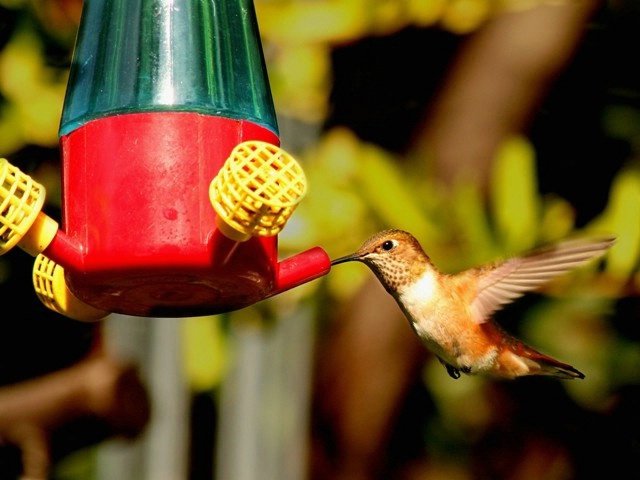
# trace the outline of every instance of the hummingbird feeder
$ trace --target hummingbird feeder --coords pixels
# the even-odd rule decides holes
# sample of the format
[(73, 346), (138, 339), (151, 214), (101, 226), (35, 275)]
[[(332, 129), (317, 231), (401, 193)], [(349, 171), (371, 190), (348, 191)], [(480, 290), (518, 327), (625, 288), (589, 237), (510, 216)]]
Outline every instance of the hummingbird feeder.
[(0, 160), (0, 255), (17, 245), (36, 258), (33, 275), (35, 291), (45, 306), (77, 320), (98, 320), (112, 312), (141, 316), (179, 317), (214, 314), (242, 308), (326, 274), (331, 269), (329, 256), (318, 246), (279, 262), (276, 238), (306, 192), (306, 179), (300, 165), (279, 146), (278, 129), (252, 0), (112, 0), (85, 0), (59, 130), (62, 165), (62, 226), (42, 212), (45, 196), (44, 187), (5, 160)]

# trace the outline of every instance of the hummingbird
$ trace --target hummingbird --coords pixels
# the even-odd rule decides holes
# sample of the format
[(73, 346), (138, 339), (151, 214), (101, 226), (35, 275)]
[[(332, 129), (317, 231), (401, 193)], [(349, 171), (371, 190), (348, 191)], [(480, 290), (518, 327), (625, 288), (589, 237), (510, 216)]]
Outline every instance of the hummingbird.
[(510, 379), (528, 375), (543, 375), (566, 379), (584, 378), (584, 374), (572, 366), (543, 354), (506, 332), (493, 318), (494, 312), (528, 292), (533, 291), (554, 278), (604, 254), (616, 239), (612, 237), (567, 240), (531, 251), (524, 255), (471, 268), (455, 274), (444, 273), (435, 266), (416, 238), (406, 231), (391, 229), (372, 235), (355, 253), (332, 260), (332, 265), (353, 261), (361, 262), (370, 268), (389, 294), (394, 298), (416, 334), (445, 367), (451, 378), (458, 379), (462, 373), (470, 375), (483, 375), (495, 378)]

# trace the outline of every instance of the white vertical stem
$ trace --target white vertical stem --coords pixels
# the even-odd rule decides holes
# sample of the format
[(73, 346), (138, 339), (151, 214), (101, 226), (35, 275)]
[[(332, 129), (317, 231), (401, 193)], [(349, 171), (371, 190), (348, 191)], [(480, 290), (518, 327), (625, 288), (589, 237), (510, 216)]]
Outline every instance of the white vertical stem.
[(181, 480), (187, 477), (189, 410), (188, 392), (183, 379), (180, 335), (181, 319), (142, 318), (113, 314), (105, 320), (104, 330), (106, 348), (117, 358), (135, 363), (139, 367), (142, 380), (148, 388), (151, 404), (151, 419), (144, 433), (134, 441), (111, 441), (100, 447), (98, 454), (97, 480)]

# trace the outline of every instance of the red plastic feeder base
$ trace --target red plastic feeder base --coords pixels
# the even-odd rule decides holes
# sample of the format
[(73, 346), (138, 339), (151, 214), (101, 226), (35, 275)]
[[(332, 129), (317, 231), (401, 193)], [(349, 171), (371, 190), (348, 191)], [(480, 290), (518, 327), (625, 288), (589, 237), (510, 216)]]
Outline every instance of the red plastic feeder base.
[(215, 214), (209, 199), (208, 186), (235, 146), (246, 140), (259, 140), (278, 145), (280, 140), (273, 132), (251, 122), (191, 113), (169, 112), (151, 112), (120, 115), (92, 121), (61, 138), (63, 158), (63, 229), (71, 244), (77, 244), (79, 251), (71, 258), (55, 258), (65, 269), (68, 286), (77, 297), (86, 303), (102, 310), (140, 316), (187, 316), (219, 313), (245, 307), (267, 297), (273, 289), (277, 270), (277, 237), (253, 238), (237, 245), (220, 234), (215, 227)]

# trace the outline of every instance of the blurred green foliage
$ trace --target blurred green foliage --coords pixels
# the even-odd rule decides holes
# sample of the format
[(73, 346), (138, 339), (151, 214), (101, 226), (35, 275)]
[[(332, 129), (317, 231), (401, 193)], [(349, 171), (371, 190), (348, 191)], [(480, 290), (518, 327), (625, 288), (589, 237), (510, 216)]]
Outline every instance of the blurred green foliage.
[[(321, 244), (333, 257), (354, 250), (370, 233), (389, 226), (411, 230), (442, 269), (452, 271), (520, 252), (533, 246), (575, 234), (600, 232), (613, 233), (618, 239), (606, 260), (604, 271), (593, 269), (588, 279), (581, 279), (587, 289), (589, 284), (607, 284), (606, 295), (612, 299), (627, 289), (638, 292), (640, 247), (640, 172), (634, 164), (619, 173), (611, 186), (610, 201), (605, 211), (581, 232), (576, 232), (574, 211), (568, 202), (557, 196), (538, 194), (535, 150), (525, 137), (507, 139), (496, 158), (488, 203), (471, 180), (459, 184), (451, 197), (425, 176), (416, 174), (421, 167), (373, 144), (362, 141), (346, 128), (335, 128), (324, 133), (301, 154), (311, 190), (281, 236), (280, 243), (284, 255)], [(488, 2), (477, 0), (442, 2), (366, 2), (350, 0), (313, 3), (313, 18), (324, 18), (331, 27), (295, 33), (293, 25), (306, 24), (300, 18), (310, 15), (308, 4), (288, 1), (256, 1), (277, 109), (305, 121), (319, 121), (326, 113), (331, 77), (329, 57), (332, 45), (372, 34), (385, 36), (407, 25), (426, 26), (439, 23), (457, 32), (473, 30), (489, 13)], [(55, 149), (73, 37), (81, 5), (81, 1), (5, 1), (0, 2), (3, 15), (0, 61), (0, 155), (9, 156), (32, 144)], [(210, 361), (212, 344), (222, 349), (221, 330), (196, 321), (186, 323), (187, 338), (194, 342), (186, 362), (194, 384), (209, 387), (220, 382), (222, 364)], [(289, 296), (295, 299), (316, 294), (320, 285), (326, 284), (329, 295), (341, 301), (350, 296), (369, 275), (365, 270), (347, 268), (334, 270), (328, 277)], [(605, 121), (609, 131), (628, 140), (638, 138), (638, 110), (620, 105), (609, 108)], [(57, 170), (47, 169), (39, 180), (55, 189)], [(361, 16), (364, 8), (370, 15)]]
[[(353, 251), (373, 232), (390, 227), (411, 230), (441, 269), (452, 272), (572, 235), (604, 233), (616, 235), (618, 241), (600, 265), (591, 266), (553, 283), (523, 315), (523, 336), (544, 351), (573, 363), (586, 372), (589, 380), (565, 385), (577, 402), (595, 409), (604, 407), (611, 392), (628, 383), (640, 384), (640, 343), (625, 337), (608, 321), (617, 301), (626, 296), (640, 296), (640, 164), (634, 155), (612, 181), (607, 208), (586, 226), (578, 228), (571, 203), (555, 194), (540, 195), (534, 146), (524, 137), (507, 138), (496, 157), (488, 202), (471, 179), (460, 183), (452, 193), (446, 193), (426, 175), (416, 175), (422, 167), (376, 145), (361, 140), (347, 128), (335, 128), (325, 132), (299, 154), (311, 189), (279, 238), (283, 257), (318, 244), (334, 257)], [(407, 25), (446, 27), (457, 33), (470, 32), (485, 20), (497, 3), (488, 0), (378, 1), (351, 0), (307, 2), (257, 0), (257, 6), (277, 111), (302, 121), (319, 124), (327, 114), (332, 75), (330, 53), (335, 44), (353, 41), (366, 35), (388, 35)], [(54, 1), (0, 0), (0, 156), (14, 156), (30, 146), (57, 148), (57, 132), (80, 1)], [(473, 377), (464, 382), (451, 382), (434, 361), (425, 366), (424, 379), (438, 407), (440, 426), (427, 426), (435, 436), (449, 429), (449, 439), (480, 430), (491, 419), (485, 381)], [(226, 342), (224, 326), (218, 317), (185, 321), (185, 366), (194, 391), (208, 391), (221, 383), (231, 350)], [(371, 274), (365, 268), (338, 268), (325, 278), (241, 312), (232, 313), (228, 318), (259, 322), (269, 309), (278, 309), (303, 300), (322, 304), (348, 300)], [(610, 105), (602, 122), (608, 133), (637, 147), (640, 142), (640, 111), (632, 105)], [(45, 167), (37, 179), (55, 191), (58, 171)], [(0, 283), (12, 280), (0, 259)], [(470, 397), (476, 399), (473, 411), (465, 407)]]
[(0, 3), (2, 14), (8, 21), (0, 23), (0, 38), (6, 42), (0, 51), (0, 155), (9, 155), (29, 145), (51, 147), (57, 145), (57, 134), (66, 86), (68, 69), (66, 64), (59, 65), (52, 52), (58, 48), (69, 53), (73, 38), (54, 38), (48, 32), (59, 33), (74, 26), (73, 22), (56, 26), (57, 15), (52, 15), (51, 22), (42, 23), (36, 13), (40, 11), (34, 3), (17, 2)]

